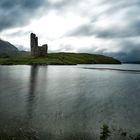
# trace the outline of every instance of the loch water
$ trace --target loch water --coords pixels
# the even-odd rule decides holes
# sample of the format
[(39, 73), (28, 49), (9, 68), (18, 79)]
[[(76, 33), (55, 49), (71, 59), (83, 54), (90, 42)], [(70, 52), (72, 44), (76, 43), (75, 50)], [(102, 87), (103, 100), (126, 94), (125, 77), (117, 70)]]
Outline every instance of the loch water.
[(100, 127), (105, 124), (115, 128), (124, 128), (131, 131), (140, 132), (140, 65), (132, 64), (123, 64), (121, 65), (87, 65), (65, 66), (25, 66), (27, 65), (19, 66), (0, 66), (0, 129), (13, 130), (17, 128), (22, 129), (31, 129), (37, 131), (41, 137), (50, 139), (53, 137), (59, 137), (72, 135), (80, 135), (84, 134), (89, 137), (100, 133)]

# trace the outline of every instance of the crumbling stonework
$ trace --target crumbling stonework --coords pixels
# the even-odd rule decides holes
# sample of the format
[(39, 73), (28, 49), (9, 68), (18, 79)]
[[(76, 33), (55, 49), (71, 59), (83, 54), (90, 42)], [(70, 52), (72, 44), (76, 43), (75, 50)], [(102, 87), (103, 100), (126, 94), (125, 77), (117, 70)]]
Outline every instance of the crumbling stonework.
[(33, 33), (31, 33), (30, 38), (31, 52), (32, 56), (38, 57), (41, 56), (41, 57), (44, 56), (42, 57), (47, 56), (48, 52), (48, 46), (49, 45), (45, 44), (41, 46), (38, 46), (38, 37)]

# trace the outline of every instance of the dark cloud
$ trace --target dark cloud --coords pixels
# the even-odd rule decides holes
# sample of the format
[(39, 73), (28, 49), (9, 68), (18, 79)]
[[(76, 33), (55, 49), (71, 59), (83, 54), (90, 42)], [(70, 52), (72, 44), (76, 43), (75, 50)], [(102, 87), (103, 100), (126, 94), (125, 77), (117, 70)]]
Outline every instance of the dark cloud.
[[(115, 1), (117, 0), (103, 0), (101, 4), (104, 5), (108, 6), (108, 8), (107, 8), (100, 13), (94, 16), (91, 16), (90, 18), (90, 22), (85, 25), (81, 25), (81, 26), (75, 29), (68, 33), (66, 34), (69, 36), (95, 36), (99, 38), (116, 38), (133, 37), (140, 36), (140, 15), (139, 17), (140, 2), (139, 0), (135, 0), (131, 1), (131, 0), (126, 1), (121, 0)], [(104, 18), (104, 22), (110, 23), (110, 22), (114, 21), (114, 25), (110, 25), (108, 28), (103, 28), (97, 25), (99, 23), (97, 22)], [(102, 24), (104, 24), (103, 22)]]
[(46, 13), (46, 14), (51, 10), (55, 10), (59, 11), (59, 9), (62, 13), (61, 9), (63, 10), (67, 8), (68, 7), (72, 6), (72, 5), (77, 3), (81, 0), (77, 0), (75, 3), (75, 0), (71, 0), (69, 1), (65, 0), (58, 2), (60, 1), (53, 2), (50, 0), (0, 0), (0, 19), (3, 19), (1, 20), (0, 21), (0, 31), (1, 31), (8, 28), (20, 26), (27, 24), (30, 20), (38, 15), (38, 11), (40, 8), (44, 9), (42, 15)]
[(12, 27), (20, 26), (26, 24), (32, 17), (33, 16), (37, 13), (37, 11), (42, 5), (46, 3), (46, 1), (44, 0), (1, 0), (0, 3), (0, 31), (7, 28)]
[(20, 29), (20, 30), (6, 34), (8, 35), (5, 36), (10, 37), (18, 37), (16, 36), (21, 37), (25, 35), (29, 35), (32, 31), (31, 30), (27, 31), (24, 31)]
[(50, 8), (56, 9), (59, 10), (57, 9), (61, 10), (59, 9), (65, 9), (66, 11), (66, 7), (67, 8), (72, 6), (72, 8), (74, 4), (75, 6), (82, 0), (75, 0), (77, 1), (73, 0), (61, 0), (63, 1), (59, 1), (54, 3), (50, 1), (49, 6), (50, 4)]
[(140, 50), (139, 49), (135, 49), (131, 51), (127, 53), (128, 52), (123, 52), (111, 53), (113, 52), (105, 53), (102, 54), (106, 55), (111, 56), (123, 62), (129, 62), (140, 61), (140, 57), (139, 53), (140, 55)]
[[(83, 25), (81, 25), (81, 26), (66, 34), (68, 36), (95, 36), (99, 38), (109, 38), (107, 39), (116, 38), (120, 38), (135, 37), (140, 36), (140, 20), (134, 20), (129, 23), (124, 27), (118, 27), (116, 24), (116, 29), (114, 26), (110, 26), (110, 28), (106, 29), (98, 28), (100, 27), (96, 28), (96, 25), (95, 27), (93, 22), (93, 24), (91, 23)], [(121, 26), (121, 23), (120, 24)]]
[(65, 35), (69, 36), (90, 36), (94, 35), (94, 30), (92, 26), (91, 27), (91, 23), (87, 24), (85, 24), (80, 26), (72, 31), (71, 31)]
[(100, 51), (97, 53), (102, 53), (102, 54), (114, 57), (122, 61), (122, 62), (126, 62), (130, 61), (128, 62), (135, 61), (140, 61), (140, 41), (139, 43), (133, 42), (135, 41), (123, 40), (125, 41), (120, 41), (118, 44), (119, 51), (118, 52), (104, 51)]
[[(121, 29), (115, 28), (111, 28), (108, 30), (98, 30), (94, 28), (94, 26), (89, 23), (90, 24), (83, 25), (79, 27), (75, 30), (68, 34), (68, 36), (74, 36), (79, 37), (88, 36), (90, 37), (95, 36), (103, 41), (106, 40), (111, 40), (116, 44), (108, 46), (108, 49), (105, 49), (104, 46), (99, 46), (97, 47), (93, 46), (93, 48), (85, 50), (87, 51), (85, 52), (93, 53), (97, 53), (114, 57), (124, 62), (129, 61), (139, 61), (140, 59), (140, 41), (137, 39), (140, 39), (140, 21), (132, 21), (134, 22), (128, 25), (124, 28), (119, 28)], [(119, 51), (115, 52), (112, 52), (113, 47), (114, 48), (118, 48)], [(103, 47), (100, 49), (99, 50), (96, 48), (100, 48), (98, 47)], [(97, 49), (98, 51), (94, 51)]]
[(99, 38), (110, 38), (108, 39), (115, 38), (122, 38), (135, 37), (140, 36), (140, 21), (133, 21), (133, 23), (128, 24), (130, 25), (126, 25), (126, 26), (121, 28), (121, 27), (119, 28), (118, 26), (116, 29), (112, 27), (112, 28), (105, 30), (97, 30), (92, 34), (96, 33), (94, 34)]

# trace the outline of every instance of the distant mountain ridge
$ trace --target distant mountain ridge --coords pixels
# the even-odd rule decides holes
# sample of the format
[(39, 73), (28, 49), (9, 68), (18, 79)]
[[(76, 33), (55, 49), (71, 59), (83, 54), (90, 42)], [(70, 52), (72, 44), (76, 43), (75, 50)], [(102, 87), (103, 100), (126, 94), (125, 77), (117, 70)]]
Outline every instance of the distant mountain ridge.
[(19, 50), (13, 45), (7, 41), (5, 41), (1, 39), (0, 40), (0, 56), (10, 56), (17, 55), (19, 52)]

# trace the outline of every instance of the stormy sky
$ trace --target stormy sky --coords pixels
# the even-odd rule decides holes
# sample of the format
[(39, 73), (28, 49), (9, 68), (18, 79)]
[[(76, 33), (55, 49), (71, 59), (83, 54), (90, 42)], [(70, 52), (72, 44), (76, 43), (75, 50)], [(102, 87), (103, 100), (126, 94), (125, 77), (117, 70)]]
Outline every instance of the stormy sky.
[(40, 45), (44, 43), (48, 43), (49, 47), (49, 52), (78, 52), (97, 53), (112, 56), (119, 59), (123, 61), (135, 61), (140, 60), (140, 0), (75, 0), (0, 0), (0, 38), (9, 41), (20, 49), (30, 50), (30, 45), (29, 34), (32, 32), (36, 33), (39, 38)]

